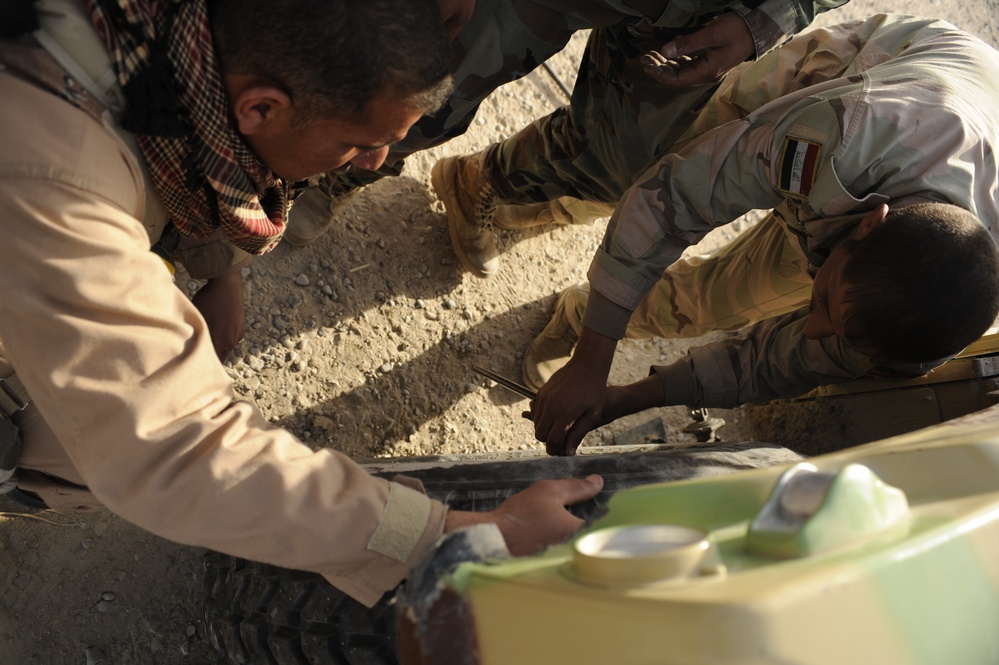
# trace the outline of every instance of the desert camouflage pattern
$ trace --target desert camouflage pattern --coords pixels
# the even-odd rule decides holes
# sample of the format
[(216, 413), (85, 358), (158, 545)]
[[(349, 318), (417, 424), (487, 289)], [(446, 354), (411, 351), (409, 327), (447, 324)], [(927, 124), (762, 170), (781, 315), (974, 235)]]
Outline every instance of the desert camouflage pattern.
[[(999, 145), (999, 52), (946, 22), (880, 14), (865, 21), (809, 32), (763, 58), (731, 73), (675, 147), (630, 190), (618, 207), (588, 274), (593, 288), (583, 322), (587, 327), (615, 337), (636, 336), (692, 337), (711, 330), (734, 330), (767, 318), (743, 336), (696, 348), (677, 365), (657, 369), (666, 381), (692, 376), (697, 386), (696, 405), (724, 407), (800, 394), (813, 387), (865, 375), (916, 376), (943, 362), (891, 367), (851, 350), (836, 337), (810, 341), (802, 336), (812, 275), (831, 250), (873, 207), (886, 202), (894, 207), (925, 201), (946, 201), (970, 210), (995, 234), (999, 220), (996, 150)], [(731, 222), (752, 209), (773, 209), (749, 234), (714, 255), (677, 261), (683, 251), (715, 227)], [(794, 145), (815, 158), (807, 176), (794, 180), (783, 166)]]
[[(745, 18), (752, 31), (758, 54), (763, 54), (808, 25), (817, 13), (844, 4), (847, 0), (710, 0), (694, 3), (653, 0), (477, 0), (472, 18), (457, 35), (453, 51), (455, 90), (445, 106), (434, 115), (424, 117), (396, 147), (378, 172), (352, 170), (324, 175), (320, 183), (335, 195), (342, 195), (387, 175), (400, 175), (407, 155), (442, 143), (465, 132), (482, 101), (499, 86), (522, 77), (562, 50), (576, 31), (591, 29), (590, 45), (581, 65), (572, 101), (581, 128), (604, 112), (613, 118), (612, 123), (597, 123), (601, 135), (587, 157), (594, 173), (583, 172), (583, 182), (600, 182), (609, 173), (617, 173), (618, 135), (628, 134), (627, 145), (641, 146), (642, 156), (623, 160), (638, 165), (628, 172), (637, 175), (659, 154), (648, 147), (644, 133), (659, 135), (663, 94), (637, 66), (637, 58), (648, 49), (657, 48), (676, 35), (694, 31), (725, 10), (735, 11)], [(549, 201), (533, 184), (548, 181), (549, 173), (524, 171), (517, 176), (528, 198), (516, 198), (509, 202)], [(623, 176), (616, 197), (595, 199), (596, 191), (586, 199), (616, 201), (633, 179)], [(688, 93), (692, 102), (673, 106), (685, 108), (711, 91), (699, 88)], [(672, 144), (668, 130), (658, 145)], [(558, 113), (552, 120), (559, 127), (566, 121)], [(563, 150), (567, 147), (555, 140), (552, 149)], [(581, 185), (570, 191), (588, 191), (589, 187)]]

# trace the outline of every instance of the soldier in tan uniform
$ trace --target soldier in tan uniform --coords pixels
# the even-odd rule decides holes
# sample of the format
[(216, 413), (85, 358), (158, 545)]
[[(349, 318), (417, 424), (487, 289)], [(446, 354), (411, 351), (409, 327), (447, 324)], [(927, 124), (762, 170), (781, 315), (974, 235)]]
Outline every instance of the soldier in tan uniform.
[[(159, 536), (277, 565), (318, 572), (361, 602), (371, 604), (400, 581), (411, 565), (445, 531), (480, 522), (496, 523), (513, 553), (528, 553), (565, 538), (582, 524), (563, 507), (596, 494), (601, 479), (553, 481), (528, 489), (490, 513), (451, 512), (412, 488), (372, 477), (343, 455), (328, 449), (313, 451), (288, 432), (269, 424), (252, 404), (238, 400), (215, 351), (205, 319), (173, 283), (171, 272), (151, 247), (168, 220), (182, 236), (205, 240), (214, 237), (250, 255), (264, 253), (280, 240), (295, 181), (351, 163), (374, 170), (417, 118), (437, 107), (448, 93), (448, 45), (437, 8), (431, 0), (305, 1), (181, 0), (47, 0), (4, 4), (0, 48), (0, 229), (0, 483), (36, 493), (51, 506), (71, 509), (98, 503)], [(338, 61), (355, 63), (349, 67), (324, 66)]]
[[(946, 22), (881, 14), (866, 21), (807, 33), (762, 59), (733, 70), (678, 143), (630, 189), (616, 209), (588, 273), (589, 286), (569, 288), (558, 300), (554, 318), (525, 356), (525, 380), (543, 386), (533, 412), (536, 434), (552, 454), (573, 452), (586, 431), (626, 413), (664, 404), (725, 407), (801, 394), (814, 387), (864, 376), (916, 377), (954, 356), (989, 328), (999, 309), (999, 260), (994, 239), (999, 231), (999, 164), (999, 52)], [(689, 356), (629, 387), (605, 387), (616, 341), (624, 336), (694, 337), (709, 331), (746, 329), (741, 335), (689, 350)], [(771, 209), (762, 221), (713, 256), (681, 259), (681, 253), (711, 230), (755, 209)], [(651, 58), (648, 69), (655, 75), (662, 58)]]

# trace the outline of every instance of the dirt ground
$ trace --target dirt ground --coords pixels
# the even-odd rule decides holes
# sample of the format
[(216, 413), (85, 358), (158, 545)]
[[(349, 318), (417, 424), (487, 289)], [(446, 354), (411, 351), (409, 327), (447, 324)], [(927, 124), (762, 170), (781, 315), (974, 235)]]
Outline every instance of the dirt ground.
[[(582, 279), (605, 224), (501, 234), (502, 272), (483, 281), (461, 271), (450, 247), (442, 207), (429, 186), (430, 166), (442, 156), (476, 151), (508, 135), (566, 101), (554, 79), (542, 70), (495, 93), (484, 105), (467, 135), (411, 158), (403, 177), (379, 181), (351, 202), (340, 225), (306, 249), (283, 245), (245, 271), (247, 334), (233, 356), (229, 371), (242, 395), (258, 404), (268, 419), (293, 431), (314, 447), (335, 447), (357, 458), (537, 448), (530, 423), (520, 416), (527, 402), (475, 374), (470, 367), (477, 363), (519, 380), (521, 355), (549, 317), (555, 293)], [(141, 531), (109, 513), (16, 515), (10, 502), (2, 502), (0, 520), (0, 664), (196, 664), (213, 662), (200, 613), (202, 550), (171, 543)], [(910, 0), (894, 4), (894, 11), (945, 18), (999, 48), (999, 0)], [(649, 365), (668, 362), (682, 355), (690, 343), (661, 340), (621, 343), (610, 380), (621, 384), (647, 375)], [(608, 442), (658, 417), (666, 427), (668, 442), (693, 441), (680, 430), (692, 420), (687, 410), (679, 407), (644, 412), (590, 434), (587, 443)], [(585, 36), (581, 34), (550, 64), (562, 81), (571, 86)], [(748, 420), (741, 411), (711, 411), (727, 422), (718, 434), (727, 441), (751, 440)], [(877, 13), (878, 3), (855, 1), (820, 18), (822, 24)], [(705, 247), (727, 241), (746, 224), (737, 224), (708, 236)], [(182, 278), (180, 288), (197, 286)]]

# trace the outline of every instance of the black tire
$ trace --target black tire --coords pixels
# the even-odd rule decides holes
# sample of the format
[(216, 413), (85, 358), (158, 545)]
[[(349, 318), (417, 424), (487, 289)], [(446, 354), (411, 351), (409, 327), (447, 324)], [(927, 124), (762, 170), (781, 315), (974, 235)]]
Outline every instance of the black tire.
[[(285, 569), (209, 552), (205, 560), (206, 624), (211, 641), (219, 655), (219, 662), (246, 665), (390, 665), (397, 663), (393, 593), (386, 594), (374, 608), (367, 608), (331, 586), (317, 574)], [(785, 449), (767, 444), (724, 444), (681, 448), (662, 446), (592, 447), (576, 457), (549, 457), (540, 452), (370, 460), (363, 465), (374, 475), (390, 478), (401, 474), (421, 480), (428, 495), (458, 510), (491, 510), (513, 494), (544, 478), (584, 477), (594, 472), (604, 476), (605, 488), (595, 499), (574, 507), (572, 512), (589, 521), (601, 515), (612, 492), (638, 485), (722, 473), (795, 461), (798, 456)]]

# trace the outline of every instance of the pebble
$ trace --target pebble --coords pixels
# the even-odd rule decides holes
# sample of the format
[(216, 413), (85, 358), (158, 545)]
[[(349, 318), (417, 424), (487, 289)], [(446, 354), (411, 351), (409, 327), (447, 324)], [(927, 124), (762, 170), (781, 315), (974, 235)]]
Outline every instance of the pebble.
[(89, 549), (93, 546), (94, 542), (93, 540), (89, 539), (84, 539), (81, 543), (81, 544), (84, 549)]
[(102, 599), (106, 601), (114, 601), (116, 598), (116, 594), (112, 592), (104, 592), (102, 595)]
[(388, 362), (380, 366), (379, 370), (383, 373), (387, 373), (391, 372), (394, 367), (394, 363)]
[(110, 603), (105, 600), (100, 600), (96, 605), (98, 611), (102, 613), (106, 613), (110, 608)]
[(104, 654), (98, 647), (88, 647), (85, 651), (86, 665), (96, 665), (104, 660)]
[(297, 275), (295, 280), (295, 284), (299, 286), (303, 286), (304, 287), (309, 285), (310, 283), (309, 277), (304, 273)]

